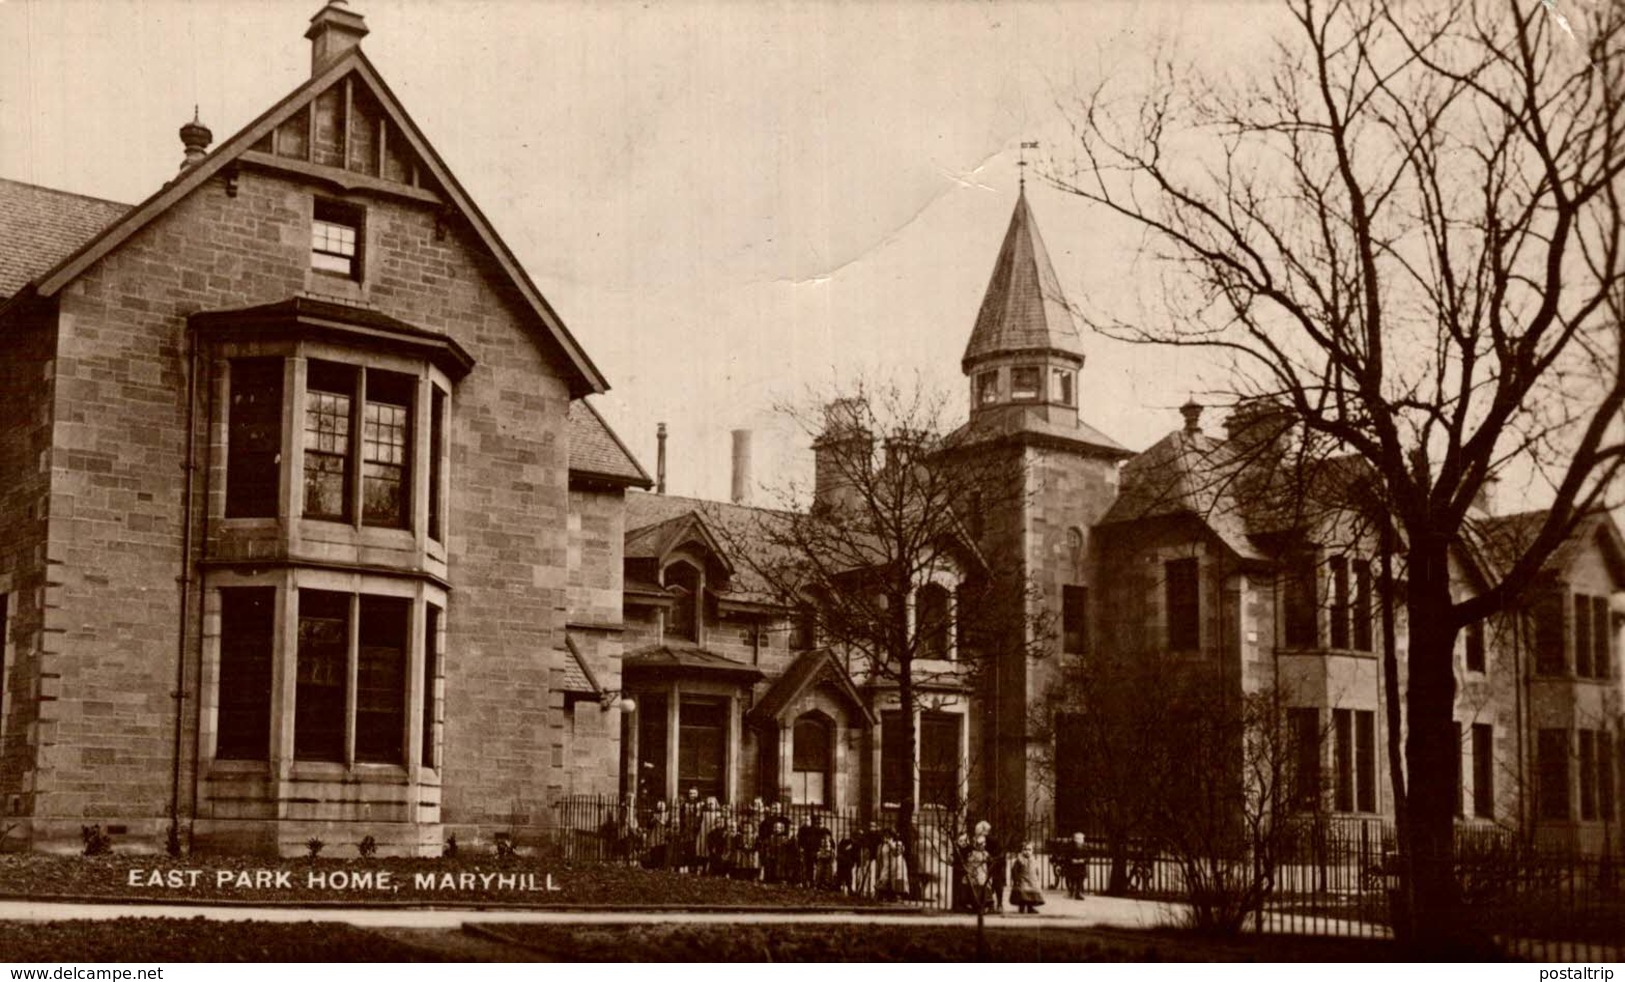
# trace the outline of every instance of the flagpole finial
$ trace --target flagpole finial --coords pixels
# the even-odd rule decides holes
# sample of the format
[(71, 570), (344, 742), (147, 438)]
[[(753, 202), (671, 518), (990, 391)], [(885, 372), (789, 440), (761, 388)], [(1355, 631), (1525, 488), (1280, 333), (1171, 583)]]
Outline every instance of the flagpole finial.
[(1029, 149), (1037, 149), (1040, 144), (1036, 141), (1022, 141), (1020, 145), (1018, 165), (1019, 171), (1019, 178), (1018, 180), (1020, 192), (1024, 195), (1025, 185), (1025, 170), (1028, 165), (1025, 156), (1025, 151)]

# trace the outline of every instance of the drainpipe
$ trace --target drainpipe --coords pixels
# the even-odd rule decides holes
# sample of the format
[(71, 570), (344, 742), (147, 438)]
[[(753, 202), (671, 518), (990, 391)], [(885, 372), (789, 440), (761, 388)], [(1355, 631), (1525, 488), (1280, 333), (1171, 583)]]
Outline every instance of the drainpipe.
[[(212, 484), (212, 469), (206, 460), (202, 467), (203, 475), (202, 499), (205, 503), (198, 537), (202, 544), (202, 551), (206, 552), (210, 528), (209, 503)], [(211, 440), (216, 417), (217, 404), (215, 399), (216, 391), (212, 384), (205, 389), (204, 397), (208, 407), (205, 419), (205, 438)], [(188, 845), (190, 845), (192, 825), (198, 812), (200, 789), (198, 774), (194, 772), (188, 827)], [(196, 611), (196, 635), (200, 640), (204, 635), (205, 605), (201, 598)], [(192, 733), (195, 747), (199, 725), (195, 725)]]
[(192, 586), (193, 507), (196, 460), (195, 418), (199, 353), (195, 336), (189, 332), (187, 337), (189, 364), (185, 434), (186, 452), (184, 467), (181, 566), (178, 580), (180, 592), (174, 698), (175, 710), (172, 755), (172, 785), (170, 818), (174, 833), (178, 839), (181, 764), (182, 729), (184, 702), (185, 667), (190, 623), (190, 593)]

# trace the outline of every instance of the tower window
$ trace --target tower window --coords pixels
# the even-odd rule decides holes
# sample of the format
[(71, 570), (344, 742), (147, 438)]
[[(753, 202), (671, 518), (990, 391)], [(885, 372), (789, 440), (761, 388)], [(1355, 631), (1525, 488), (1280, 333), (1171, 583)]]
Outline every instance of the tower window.
[(1015, 400), (1036, 400), (1041, 398), (1041, 388), (1042, 370), (1038, 367), (1016, 367), (1011, 370), (1011, 398)]
[(354, 279), (360, 279), (362, 212), (356, 208), (332, 201), (317, 199), (315, 203), (312, 230), (311, 265), (313, 269)]
[(995, 370), (979, 374), (976, 379), (977, 393), (976, 401), (978, 405), (986, 405), (996, 403), (998, 399), (998, 374)]
[(1075, 404), (1075, 399), (1073, 386), (1074, 378), (1074, 373), (1064, 369), (1052, 369), (1051, 376), (1051, 401), (1060, 405), (1071, 406)]

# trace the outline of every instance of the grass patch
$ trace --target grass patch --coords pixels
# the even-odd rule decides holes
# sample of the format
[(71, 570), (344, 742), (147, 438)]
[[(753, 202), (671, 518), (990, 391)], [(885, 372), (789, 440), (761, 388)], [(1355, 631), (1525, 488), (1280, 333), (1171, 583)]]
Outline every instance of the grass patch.
[(310, 922), (292, 923), (231, 922), (204, 920), (122, 918), (102, 921), (0, 922), (0, 951), (12, 963), (114, 962), (415, 962), (447, 960), (429, 948), (408, 945), (376, 933), (346, 925)]
[[(19, 853), (0, 855), (0, 895), (45, 900), (56, 898), (102, 898), (132, 901), (228, 901), (254, 903), (413, 903), (536, 906), (741, 906), (766, 908), (875, 905), (875, 901), (797, 887), (754, 883), (605, 864), (574, 866), (523, 856), (505, 860), (488, 856), (447, 859), (283, 859), (247, 856), (198, 857), (178, 859), (160, 856), (107, 855), (86, 857)], [(542, 885), (550, 873), (557, 891), (505, 889), (496, 875), (516, 876), (523, 885), (523, 873)], [(336, 873), (351, 879), (373, 873), (371, 886), (335, 888)], [(252, 886), (253, 874), (264, 871), (288, 874), (275, 885)], [(420, 887), (419, 875), (432, 876), (433, 886)], [(388, 887), (379, 887), (380, 873), (388, 873)], [(465, 886), (464, 874), (474, 874), (472, 889)], [(152, 885), (156, 878), (180, 885)], [(444, 875), (450, 874), (455, 882), (447, 889)]]
[[(624, 925), (480, 925), (480, 930), (551, 959), (596, 962), (972, 962), (978, 957), (974, 928), (921, 925), (810, 924)], [(1279, 961), (1362, 961), (1395, 959), (1399, 954), (1386, 942), (1339, 939), (1255, 937), (1221, 940), (1168, 931), (1142, 932), (1057, 927), (999, 928), (986, 930), (989, 960), (1018, 962)]]

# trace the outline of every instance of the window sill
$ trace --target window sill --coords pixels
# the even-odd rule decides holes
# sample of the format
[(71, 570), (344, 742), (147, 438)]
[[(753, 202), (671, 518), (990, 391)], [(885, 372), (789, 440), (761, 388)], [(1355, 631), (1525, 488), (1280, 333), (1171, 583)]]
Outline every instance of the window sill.
[(408, 769), (402, 765), (393, 764), (357, 763), (352, 765), (336, 762), (306, 761), (294, 761), (288, 778), (293, 781), (331, 781), (360, 784), (405, 784), (408, 780)]

